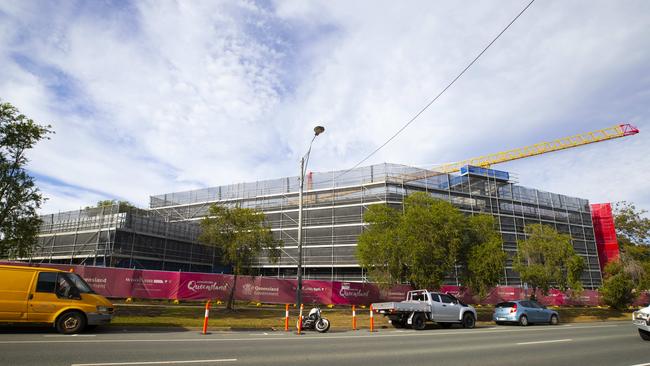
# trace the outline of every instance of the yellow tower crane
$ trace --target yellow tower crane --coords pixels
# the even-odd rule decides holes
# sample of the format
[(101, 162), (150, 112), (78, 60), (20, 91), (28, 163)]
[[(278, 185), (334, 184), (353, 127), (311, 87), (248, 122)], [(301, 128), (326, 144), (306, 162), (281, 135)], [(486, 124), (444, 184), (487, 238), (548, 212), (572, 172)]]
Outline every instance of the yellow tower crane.
[(489, 168), (491, 165), (519, 159), (556, 151), (580, 146), (592, 143), (613, 139), (638, 134), (639, 129), (629, 124), (619, 124), (614, 126), (594, 131), (557, 139), (549, 142), (543, 142), (532, 145), (501, 152), (490, 154), (452, 163), (448, 163), (432, 168), (433, 171), (443, 173), (451, 173), (459, 171), (462, 167), (468, 165)]

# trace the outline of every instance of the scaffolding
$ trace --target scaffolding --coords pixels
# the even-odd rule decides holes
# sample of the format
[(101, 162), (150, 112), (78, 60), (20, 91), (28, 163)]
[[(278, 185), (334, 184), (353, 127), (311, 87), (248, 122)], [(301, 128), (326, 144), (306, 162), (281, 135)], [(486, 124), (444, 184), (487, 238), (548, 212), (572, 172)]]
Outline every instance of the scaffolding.
[[(483, 213), (493, 215), (504, 240), (503, 249), (509, 256), (504, 272), (503, 285), (521, 285), (520, 279), (512, 269), (512, 258), (516, 252), (517, 241), (525, 238), (525, 226), (532, 224), (548, 224), (563, 233), (570, 234), (577, 253), (585, 258), (587, 266), (582, 278), (586, 288), (598, 287), (602, 281), (589, 205), (587, 200), (537, 190), (520, 186), (509, 173), (486, 169), (466, 169), (459, 174), (450, 174), (397, 164), (379, 164), (350, 170), (308, 174), (306, 178), (303, 215), (303, 258), (304, 278), (336, 280), (362, 281), (366, 279), (356, 260), (357, 239), (366, 226), (362, 217), (370, 205), (383, 204), (402, 210), (405, 197), (411, 193), (421, 191), (450, 202), (469, 215)], [(206, 216), (210, 205), (214, 204), (252, 208), (263, 211), (275, 238), (285, 243), (279, 263), (272, 263), (264, 256), (260, 257), (257, 264), (263, 274), (281, 277), (296, 277), (297, 259), (298, 194), (299, 186), (298, 176), (150, 196), (150, 210), (172, 222), (196, 222)], [(447, 283), (459, 285), (459, 278), (452, 273)]]
[(22, 259), (36, 262), (80, 264), (119, 267), (212, 272), (217, 266), (215, 249), (198, 244), (200, 229), (195, 222), (170, 222), (153, 211), (122, 207), (118, 204), (108, 206), (84, 209), (41, 216), (42, 222), (38, 236), (38, 243), (30, 258)]

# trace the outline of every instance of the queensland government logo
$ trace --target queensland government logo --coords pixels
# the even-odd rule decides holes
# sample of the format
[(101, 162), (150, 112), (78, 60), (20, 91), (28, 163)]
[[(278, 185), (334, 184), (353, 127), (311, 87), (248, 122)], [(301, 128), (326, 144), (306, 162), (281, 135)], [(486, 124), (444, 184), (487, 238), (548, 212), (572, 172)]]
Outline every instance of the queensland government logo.
[(279, 293), (279, 287), (264, 287), (251, 284), (244, 284), (242, 288), (242, 292), (246, 295), (268, 295), (277, 296)]

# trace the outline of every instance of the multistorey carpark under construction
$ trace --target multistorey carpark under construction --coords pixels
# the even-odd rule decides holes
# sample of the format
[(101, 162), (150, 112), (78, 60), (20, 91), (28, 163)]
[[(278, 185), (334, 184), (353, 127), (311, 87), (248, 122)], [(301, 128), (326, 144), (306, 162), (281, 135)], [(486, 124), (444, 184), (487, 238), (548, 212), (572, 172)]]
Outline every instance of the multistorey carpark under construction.
[[(638, 134), (640, 130), (629, 124), (618, 124), (611, 127), (447, 164), (431, 169), (423, 169), (396, 164), (381, 164), (341, 171), (307, 174), (304, 184), (303, 211), (303, 260), (301, 268), (304, 278), (352, 281), (367, 281), (355, 255), (358, 238), (366, 226), (362, 217), (370, 205), (382, 204), (401, 209), (406, 196), (414, 192), (426, 192), (433, 196), (450, 202), (468, 215), (492, 214), (503, 239), (503, 250), (510, 256), (504, 268), (503, 285), (516, 286), (522, 285), (517, 273), (512, 270), (512, 259), (517, 250), (517, 242), (525, 238), (525, 226), (540, 223), (554, 227), (557, 231), (570, 235), (575, 252), (584, 258), (586, 267), (581, 279), (585, 288), (596, 288), (602, 284), (602, 267), (619, 255), (610, 204), (590, 205), (587, 200), (518, 186), (508, 172), (486, 169), (495, 164)], [(43, 222), (39, 234), (39, 242), (31, 257), (21, 259), (42, 262), (99, 265), (118, 267), (190, 271), (221, 272), (229, 270), (219, 262), (218, 251), (199, 243), (199, 220), (206, 216), (211, 204), (251, 208), (262, 211), (276, 239), (284, 243), (280, 260), (274, 263), (264, 256), (258, 258), (257, 267), (262, 275), (293, 278), (297, 276), (298, 260), (298, 229), (300, 180), (296, 176), (151, 196), (149, 209), (122, 208), (119, 204), (109, 207), (93, 208), (42, 216)], [(447, 279), (447, 283), (461, 285), (455, 270)]]
[[(448, 174), (396, 164), (379, 164), (346, 171), (307, 174), (305, 185), (303, 211), (303, 278), (354, 281), (366, 281), (363, 270), (358, 266), (355, 254), (358, 237), (364, 229), (363, 215), (370, 205), (385, 204), (401, 210), (405, 196), (411, 193), (421, 191), (450, 202), (468, 215), (483, 213), (493, 215), (503, 238), (503, 248), (511, 257), (517, 251), (517, 241), (525, 238), (524, 229), (527, 225), (540, 223), (550, 225), (559, 231), (570, 235), (575, 251), (585, 259), (586, 267), (582, 278), (585, 288), (596, 288), (603, 283), (588, 200), (538, 190), (517, 185), (507, 172), (468, 166), (456, 174)], [(150, 209), (171, 222), (197, 222), (206, 215), (211, 204), (252, 208), (263, 211), (275, 237), (285, 243), (278, 263), (272, 263), (264, 256), (259, 258), (258, 265), (263, 275), (295, 278), (297, 269), (298, 241), (299, 177), (283, 178), (150, 196)], [(521, 285), (518, 275), (511, 268), (512, 261), (508, 259), (504, 272), (503, 285)], [(453, 272), (448, 279), (449, 284), (459, 284), (459, 278)]]

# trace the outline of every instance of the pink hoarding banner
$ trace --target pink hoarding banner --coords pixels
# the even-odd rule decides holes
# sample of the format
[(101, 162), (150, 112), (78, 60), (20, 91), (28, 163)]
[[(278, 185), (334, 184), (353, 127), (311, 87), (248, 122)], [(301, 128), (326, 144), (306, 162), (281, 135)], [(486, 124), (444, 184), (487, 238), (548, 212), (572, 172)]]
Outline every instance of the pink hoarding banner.
[[(42, 266), (61, 269), (67, 271), (71, 270), (83, 277), (93, 288), (96, 292), (110, 298), (129, 298), (195, 300), (215, 299), (224, 301), (228, 299), (234, 283), (234, 275), (203, 273), (160, 271), (102, 267), (42, 264)], [(381, 301), (401, 301), (412, 288), (408, 285), (399, 285), (386, 289), (370, 283), (303, 280), (302, 302), (306, 304), (365, 305)], [(235, 300), (284, 304), (295, 303), (297, 280), (255, 276), (237, 276)], [(503, 286), (494, 287), (484, 299), (480, 299), (462, 287), (444, 285), (439, 291), (449, 293), (468, 303), (495, 304), (499, 302), (524, 299), (531, 295), (531, 291), (517, 287)], [(540, 302), (546, 305), (562, 306), (567, 305), (587, 305), (594, 306), (602, 304), (598, 290), (585, 290), (578, 294), (551, 289), (545, 296), (538, 292), (537, 297)], [(635, 301), (634, 305), (647, 305), (650, 300), (648, 293), (642, 293)], [(3, 262), (5, 264), (25, 265), (25, 263)]]
[(181, 272), (179, 275), (178, 289), (174, 299), (192, 300), (211, 299), (227, 299), (233, 285), (233, 275), (197, 273)]
[(293, 302), (292, 296), (295, 292), (291, 292), (294, 287), (291, 281), (267, 277), (238, 276), (235, 297), (236, 299), (248, 301), (272, 303), (286, 303)]
[(378, 286), (373, 284), (352, 282), (331, 282), (331, 287), (332, 291), (331, 300), (331, 304), (347, 304), (352, 305), (365, 304), (369, 304), (373, 302), (378, 302), (380, 299), (380, 292)]

